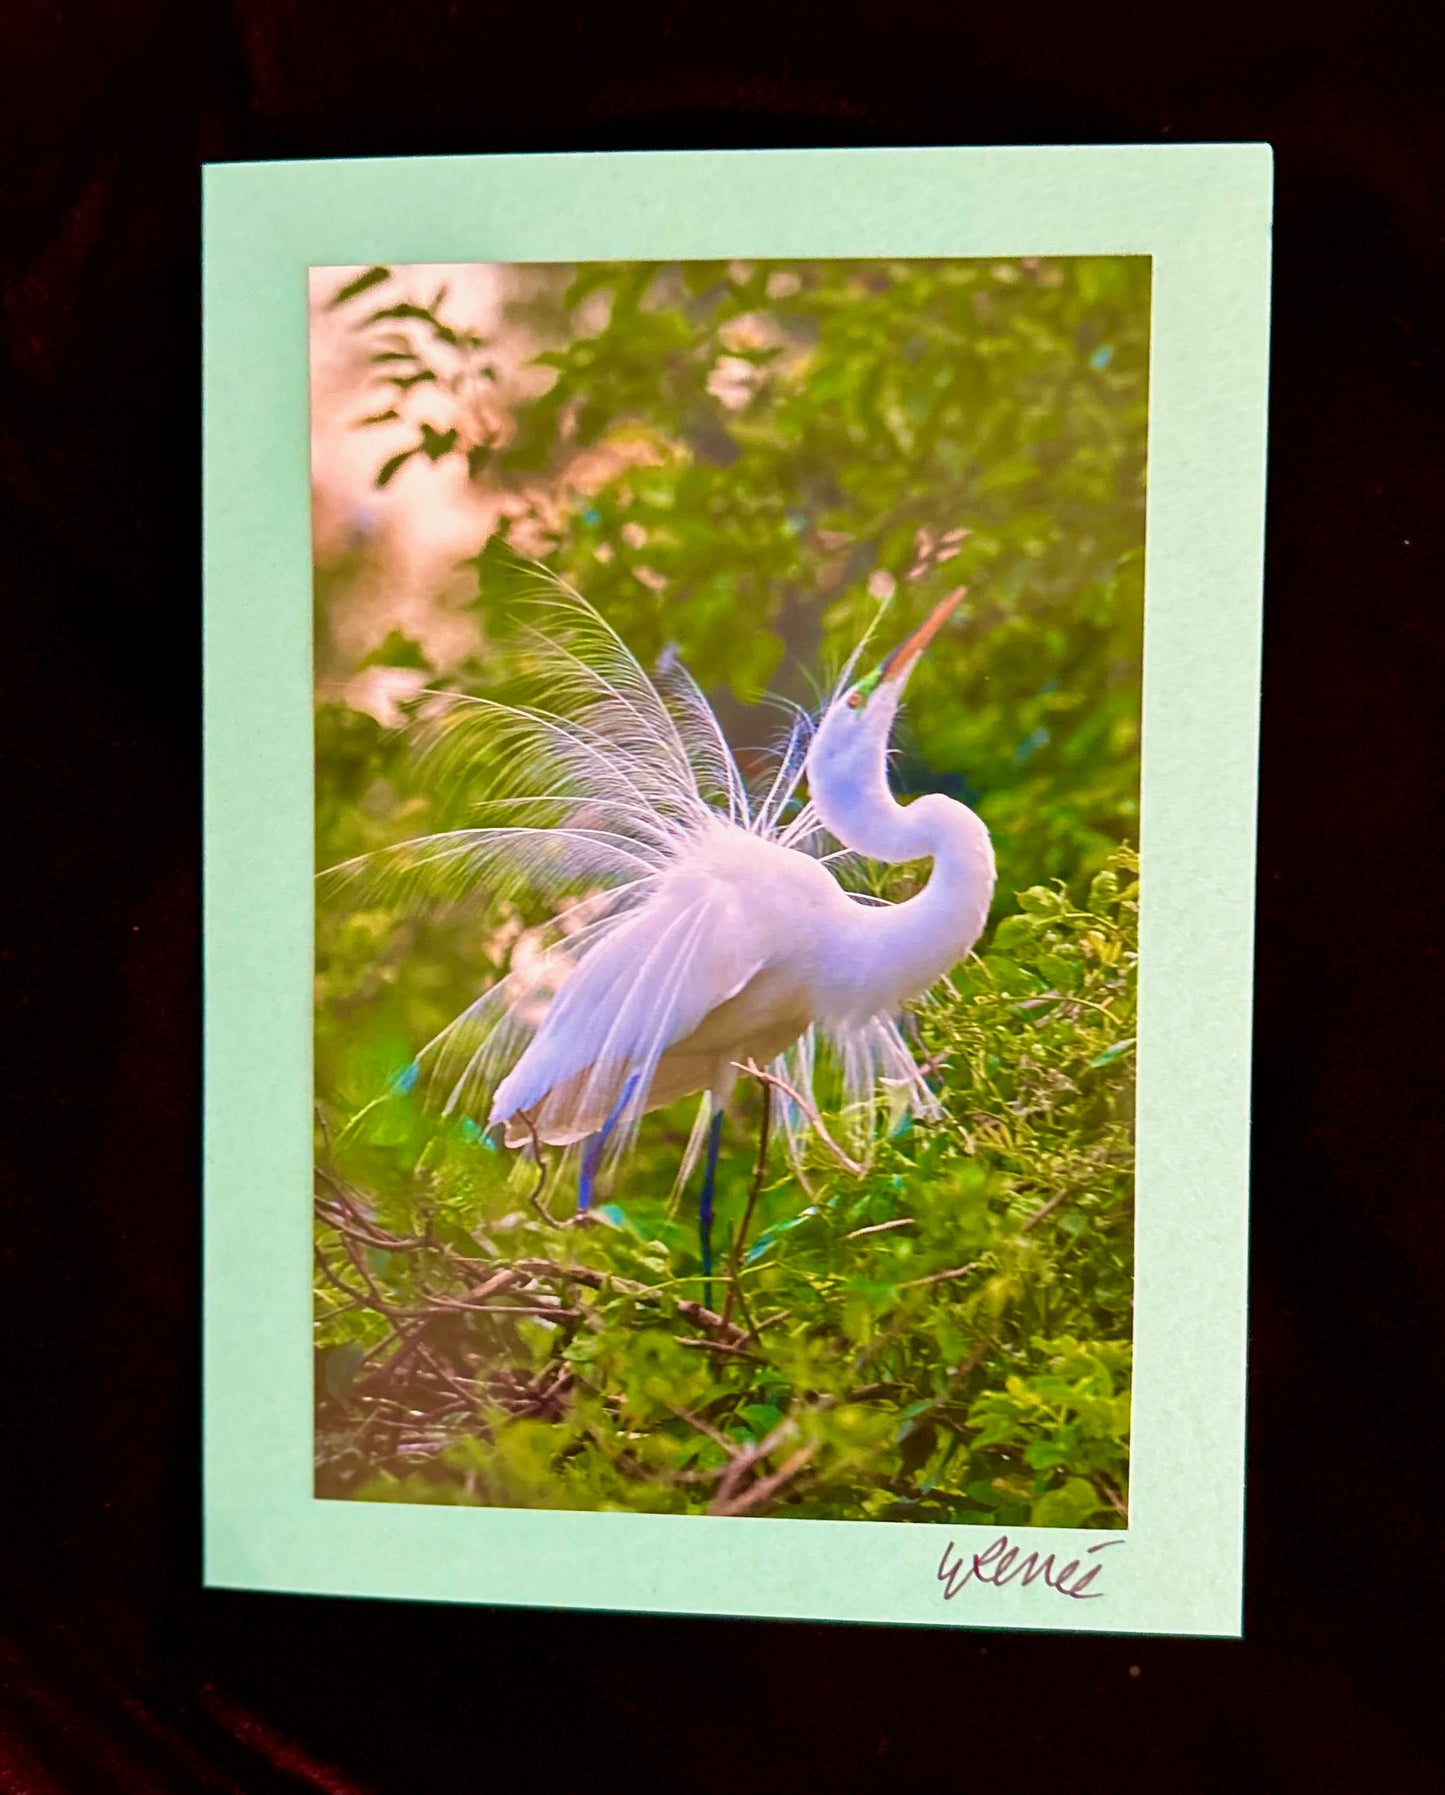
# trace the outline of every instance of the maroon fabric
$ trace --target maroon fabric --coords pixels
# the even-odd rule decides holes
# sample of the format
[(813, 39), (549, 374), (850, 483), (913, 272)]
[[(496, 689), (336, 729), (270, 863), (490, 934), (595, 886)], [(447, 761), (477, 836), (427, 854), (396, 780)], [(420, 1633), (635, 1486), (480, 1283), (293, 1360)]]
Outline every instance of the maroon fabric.
[[(803, 1787), (1415, 1788), (1440, 1750), (1437, 1406), (1445, 1265), (1439, 1203), (1442, 826), (1441, 277), (1438, 28), (1372, 5), (1155, 8), (1147, 20), (1059, 6), (657, 7), (652, 13), (286, 0), (198, 8), (162, 0), (7, 0), (0, 12), (0, 604), (3, 1124), (0, 1317), (8, 1324), (0, 1423), (0, 1788), (6, 1791), (559, 1789)], [(527, 1613), (200, 1591), (198, 1503), (199, 831), (198, 162), (215, 159), (584, 147), (1272, 138), (1279, 163), (1259, 939), (1247, 1643), (1054, 1638)]]

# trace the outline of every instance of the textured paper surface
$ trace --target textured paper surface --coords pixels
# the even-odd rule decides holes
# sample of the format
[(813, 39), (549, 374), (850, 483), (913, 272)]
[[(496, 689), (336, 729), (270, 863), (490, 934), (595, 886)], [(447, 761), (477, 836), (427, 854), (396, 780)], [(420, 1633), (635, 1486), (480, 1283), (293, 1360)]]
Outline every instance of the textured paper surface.
[[(577, 1607), (1048, 1629), (1235, 1635), (1240, 1632), (1253, 887), (1272, 163), (1267, 146), (692, 153), (234, 165), (205, 170), (205, 1580), (228, 1587)], [(1134, 1413), (1130, 1526), (1124, 1534), (1021, 1528), (1014, 1544), (1103, 1567), (1087, 1601), (1072, 1601), (1044, 1584), (969, 1582), (947, 1601), (939, 1558), (987, 1552), (994, 1530), (930, 1525), (546, 1512), (317, 1501), (312, 1494), (311, 1208), (312, 734), (307, 268), (320, 264), (767, 257), (1124, 254), (1153, 258), (1144, 696)]]

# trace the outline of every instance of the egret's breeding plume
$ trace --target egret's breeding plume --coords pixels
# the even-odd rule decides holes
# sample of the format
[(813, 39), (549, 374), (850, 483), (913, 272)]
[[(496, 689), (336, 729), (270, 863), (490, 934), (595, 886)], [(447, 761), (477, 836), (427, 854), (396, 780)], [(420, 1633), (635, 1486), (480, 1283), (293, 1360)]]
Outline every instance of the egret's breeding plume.
[[(764, 1073), (763, 1098), (794, 1155), (819, 1116), (814, 1076), (831, 1067), (841, 1090), (844, 1138), (867, 1144), (881, 1110), (930, 1116), (937, 1106), (900, 1030), (900, 1013), (969, 952), (985, 927), (996, 876), (987, 828), (964, 804), (934, 793), (900, 805), (888, 784), (889, 735), (911, 670), (963, 596), (954, 593), (870, 673), (855, 679), (861, 643), (817, 721), (799, 714), (766, 782), (750, 789), (703, 693), (676, 660), (648, 675), (607, 623), (579, 596), (551, 581), (535, 598), (535, 622), (523, 635), (526, 687), (519, 701), (451, 698), (432, 727), (443, 769), (485, 784), (481, 825), (428, 836), (335, 869), (333, 877), (378, 872), (418, 888), (542, 899), (554, 908), (541, 954), (518, 963), (418, 1054), (405, 1082), (423, 1081), (449, 1112), (473, 1117), (512, 1145), (575, 1148), (581, 1157), (579, 1208), (589, 1206), (600, 1167), (625, 1155), (645, 1114), (693, 1095), (702, 1099), (679, 1179), (707, 1152), (699, 1215), (703, 1278), (710, 1277), (712, 1200), (723, 1115), (745, 1067)], [(834, 868), (847, 855), (888, 864), (931, 862), (927, 883), (905, 902), (885, 903), (847, 890)]]

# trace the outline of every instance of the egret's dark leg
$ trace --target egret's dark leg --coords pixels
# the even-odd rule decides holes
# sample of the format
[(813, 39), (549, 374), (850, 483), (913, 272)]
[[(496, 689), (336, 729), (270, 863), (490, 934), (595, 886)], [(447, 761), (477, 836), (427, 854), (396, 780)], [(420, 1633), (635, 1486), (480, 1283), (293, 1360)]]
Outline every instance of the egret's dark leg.
[(720, 1108), (712, 1119), (709, 1132), (704, 1178), (699, 1205), (700, 1256), (704, 1280), (703, 1295), (704, 1307), (711, 1309), (711, 1289), (712, 1251), (711, 1240), (716, 1173), (719, 1154), (723, 1113)]
[(579, 1181), (577, 1210), (579, 1214), (587, 1212), (591, 1205), (596, 1174), (599, 1168), (606, 1142), (617, 1123), (636, 1085), (637, 1076), (633, 1075), (626, 1083), (621, 1094), (600, 1131), (589, 1140), (585, 1150)]

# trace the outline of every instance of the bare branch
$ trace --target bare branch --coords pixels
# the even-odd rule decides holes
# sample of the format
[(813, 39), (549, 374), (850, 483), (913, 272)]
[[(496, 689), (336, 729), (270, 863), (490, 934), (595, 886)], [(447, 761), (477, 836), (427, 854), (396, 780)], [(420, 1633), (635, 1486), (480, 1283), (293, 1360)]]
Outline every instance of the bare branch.
[(963, 1277), (977, 1269), (977, 1262), (971, 1262), (960, 1267), (944, 1270), (925, 1276), (903, 1282), (898, 1285), (898, 1289), (919, 1288)]
[(761, 1069), (751, 1060), (746, 1063), (732, 1062), (736, 1069), (778, 1089), (801, 1109), (821, 1143), (832, 1153), (841, 1165), (855, 1177), (862, 1177), (868, 1168), (852, 1158), (830, 1135), (815, 1105), (786, 1081), (777, 1075)]
[(739, 1516), (753, 1512), (769, 1501), (808, 1465), (819, 1449), (815, 1441), (802, 1447), (792, 1454), (776, 1472), (756, 1482), (740, 1496), (724, 1502), (720, 1495), (709, 1505), (708, 1514), (724, 1516)]
[(1026, 1233), (1036, 1227), (1064, 1202), (1071, 1193), (1071, 1187), (1066, 1186), (1057, 1193), (1029, 1216), (1020, 1227), (1020, 1233)]
[(771, 1091), (765, 1083), (762, 1092), (762, 1118), (756, 1164), (743, 1217), (733, 1236), (730, 1247), (730, 1284), (723, 1311), (724, 1325), (730, 1322), (734, 1300), (741, 1306), (750, 1336), (756, 1345), (757, 1334), (741, 1284), (741, 1252), (766, 1173), (772, 1106)]

